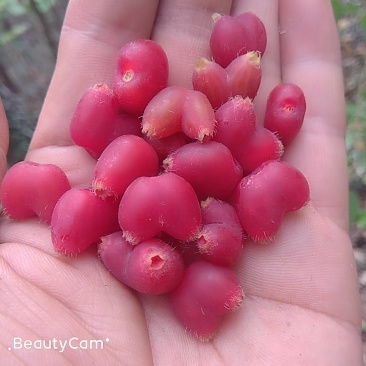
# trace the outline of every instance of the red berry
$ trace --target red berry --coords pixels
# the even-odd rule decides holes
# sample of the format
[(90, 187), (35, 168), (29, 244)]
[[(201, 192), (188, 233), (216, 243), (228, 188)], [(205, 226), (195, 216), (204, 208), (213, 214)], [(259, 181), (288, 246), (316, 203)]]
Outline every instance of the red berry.
[(309, 198), (309, 186), (307, 181), (303, 174), (296, 168), (282, 161), (271, 161), (264, 164), (257, 170), (242, 179), (236, 191), (235, 203), (237, 211), (246, 234), (256, 241), (267, 241), (273, 237), (279, 229), (284, 215), (287, 212), (298, 210), (308, 202)]
[(213, 27), (210, 38), (210, 48), (214, 60), (223, 67), (225, 67), (239, 55), (244, 46), (246, 35), (245, 30), (241, 23), (237, 21), (234, 17), (227, 15), (213, 14)]
[(119, 196), (123, 194), (128, 186), (137, 178), (141, 176), (153, 176), (157, 174), (159, 169), (159, 162), (158, 157), (155, 151), (143, 138), (132, 135), (125, 135), (117, 138), (109, 144), (101, 155), (95, 166), (92, 185), (94, 191), (101, 196)]
[[(267, 36), (265, 27), (263, 23), (259, 17), (254, 13), (250, 11), (247, 11), (243, 13), (235, 17), (235, 18), (244, 28), (246, 32), (246, 40), (245, 38), (247, 52), (252, 51), (258, 51), (262, 56), (266, 50), (267, 42)], [(243, 50), (240, 51), (244, 54), (246, 52)]]
[(183, 107), (186, 97), (188, 89), (177, 86), (171, 86), (164, 89), (160, 92), (150, 101), (145, 110), (142, 119), (142, 131), (148, 138), (164, 138), (172, 135), (182, 130), (181, 127)]
[(234, 159), (229, 149), (224, 145), (218, 142), (210, 141), (205, 143), (193, 142), (185, 145), (177, 149), (164, 160), (163, 167), (166, 172), (173, 172), (182, 177), (192, 185), (199, 199), (205, 199), (210, 196), (220, 199), (224, 199), (230, 196), (234, 192), (237, 185), (243, 176), (241, 167)]
[(111, 233), (119, 229), (117, 217), (118, 207), (118, 202), (113, 199), (104, 200), (95, 194), (92, 190), (85, 188), (72, 188), (62, 195), (56, 205), (52, 215), (51, 224), (51, 234), (54, 247), (56, 251), (66, 255), (72, 255), (80, 253), (99, 241), (101, 237)]
[(215, 130), (215, 120), (214, 111), (209, 101), (205, 95), (199, 91), (193, 90), (188, 90), (185, 102), (183, 105), (182, 116), (182, 131), (189, 137), (197, 140), (201, 142), (210, 140), (214, 134)]
[(237, 57), (251, 51), (255, 51), (263, 54), (266, 48), (267, 40), (266, 31), (264, 25), (257, 15), (251, 12), (246, 12), (236, 17), (226, 15), (214, 14), (213, 17), (214, 23), (210, 39), (210, 47), (214, 60), (222, 66), (226, 67)]
[(222, 143), (229, 148), (234, 158), (238, 161), (242, 168), (245, 176), (267, 161), (279, 159), (283, 153), (283, 146), (281, 142), (274, 133), (260, 126), (256, 127), (256, 116), (253, 102), (248, 98), (244, 98), (237, 96), (227, 102), (218, 109), (215, 113), (217, 124), (214, 140)]
[(177, 251), (163, 241), (155, 238), (142, 242), (135, 247), (126, 241), (121, 232), (116, 232), (102, 238), (98, 251), (99, 256), (106, 267), (120, 282), (141, 293), (157, 295), (166, 293), (174, 289), (179, 283), (183, 275), (184, 265), (182, 258)]
[(256, 126), (256, 116), (253, 102), (248, 98), (244, 98), (240, 96), (236, 96), (228, 101), (215, 111), (216, 127), (216, 132), (213, 138), (213, 140), (220, 142), (229, 148), (232, 153), (242, 149), (242, 148), (254, 133)]
[(272, 160), (276, 160), (280, 159), (284, 152), (284, 148), (282, 143), (275, 134), (263, 127), (257, 127), (250, 139), (238, 149), (233, 151), (233, 155), (237, 160), (241, 166), (245, 175), (249, 174), (266, 162)]
[(6, 215), (13, 219), (23, 219), (38, 216), (40, 220), (50, 223), (53, 210), (57, 202), (62, 195), (71, 188), (70, 184), (66, 175), (61, 168), (52, 164), (40, 164), (28, 161), (22, 161), (11, 166), (5, 175), (0, 188), (0, 200)]
[(201, 203), (202, 221), (203, 227), (196, 242), (198, 249), (201, 254), (202, 258), (210, 262), (227, 266), (231, 266), (241, 258), (243, 244), (244, 240), (243, 229), (237, 213), (234, 207), (230, 204), (224, 201), (215, 199), (211, 197)]
[(209, 223), (204, 225), (196, 241), (199, 252), (201, 254), (202, 258), (210, 262), (225, 266), (230, 266), (237, 262), (241, 257), (243, 245), (243, 234), (240, 227), (223, 223)]
[(227, 74), (225, 69), (215, 62), (215, 61), (204, 58), (199, 58), (196, 62), (192, 77), (192, 84), (194, 89), (201, 92), (206, 95), (211, 104), (214, 109), (216, 109), (226, 102), (229, 98), (231, 96), (231, 92), (229, 87)]
[(230, 91), (232, 96), (242, 96), (243, 98), (247, 97), (254, 99), (258, 91), (262, 79), (261, 58), (260, 53), (255, 51), (251, 51), (236, 58), (227, 66), (226, 71), (228, 76), (228, 80)]
[(241, 222), (235, 209), (232, 205), (225, 201), (220, 200), (210, 197), (201, 202), (202, 224), (220, 223), (237, 227), (240, 230), (242, 230)]
[(126, 239), (133, 244), (138, 244), (139, 242), (147, 240), (157, 235), (161, 232), (165, 232), (178, 240), (182, 240), (187, 241), (195, 238), (201, 227), (201, 212), (199, 202), (195, 193), (191, 185), (185, 180), (179, 176), (173, 173), (166, 173), (155, 177), (141, 177), (136, 179), (127, 189), (121, 200), (119, 210), (119, 223)]
[(90, 155), (96, 159), (100, 156), (106, 146), (118, 136), (125, 134), (141, 134), (140, 124), (137, 118), (126, 114), (120, 114), (117, 100), (111, 89), (105, 84), (96, 84), (85, 92), (79, 101), (72, 116), (70, 127), (70, 134), (72, 139), (75, 144), (86, 149)]
[(284, 145), (288, 145), (295, 138), (302, 126), (306, 109), (306, 101), (302, 90), (297, 85), (290, 83), (281, 83), (272, 90), (268, 98), (264, 120), (264, 126), (271, 131), (275, 133), (283, 143)]
[(148, 103), (157, 93), (167, 86), (169, 66), (167, 57), (162, 47), (152, 40), (144, 39), (137, 39), (126, 44), (121, 48), (117, 58), (117, 66), (113, 84), (113, 89), (123, 110), (135, 116), (141, 116)]
[(148, 138), (164, 138), (183, 131), (187, 137), (201, 141), (209, 139), (213, 136), (215, 129), (215, 122), (214, 111), (207, 97), (201, 92), (180, 87), (168, 87), (155, 96), (148, 105), (145, 110), (142, 121), (142, 131)]
[(244, 296), (242, 288), (236, 275), (231, 269), (203, 261), (198, 261), (193, 263), (186, 269), (182, 280), (178, 286), (172, 291), (171, 298), (172, 307), (178, 319), (187, 330), (195, 336), (203, 340), (207, 340), (213, 337), (218, 330), (222, 322), (222, 317), (226, 314), (237, 309), (241, 306)]

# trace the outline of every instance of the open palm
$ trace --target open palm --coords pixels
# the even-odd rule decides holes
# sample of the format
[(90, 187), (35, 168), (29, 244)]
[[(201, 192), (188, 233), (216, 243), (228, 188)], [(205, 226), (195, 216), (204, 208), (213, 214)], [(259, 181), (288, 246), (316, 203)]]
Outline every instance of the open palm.
[[(107, 0), (102, 1), (70, 0), (61, 38), (58, 61), (27, 158), (34, 161), (56, 163), (64, 169), (73, 185), (82, 186), (90, 182), (94, 161), (81, 149), (72, 145), (68, 129), (71, 114), (82, 93), (90, 86), (98, 82), (111, 83), (116, 55), (121, 45), (134, 38), (153, 38), (167, 51), (171, 69), (169, 84), (189, 86), (194, 60), (199, 56), (208, 56), (208, 40), (211, 28), (211, 15), (215, 12), (237, 14), (249, 9), (255, 11), (264, 22), (268, 33), (268, 45), (263, 61), (263, 84), (255, 101), (260, 123), (266, 98), (270, 90), (281, 81), (295, 82), (304, 90), (308, 107), (303, 129), (294, 143), (285, 153), (285, 159), (302, 171), (309, 179), (312, 201), (300, 211), (287, 216), (275, 240), (268, 245), (246, 244), (242, 261), (236, 267), (246, 293), (243, 308), (227, 317), (217, 337), (211, 342), (200, 342), (187, 333), (174, 317), (165, 297), (138, 297), (114, 279), (97, 259), (95, 247), (76, 258), (65, 258), (55, 253), (52, 246), (49, 228), (34, 219), (16, 222), (0, 218), (0, 353), (3, 364), (100, 365), (309, 365), (334, 366), (361, 365), (360, 316), (356, 272), (347, 227), (347, 172), (344, 142), (345, 125), (342, 77), (337, 35), (330, 4), (328, 0), (224, 0), (137, 0), (133, 1)], [(52, 350), (38, 349), (34, 346), (19, 346), (20, 340), (74, 340), (64, 350), (55, 342)], [(98, 347), (87, 346), (84, 340), (102, 340)], [(2, 144), (6, 147), (6, 137), (2, 134)]]

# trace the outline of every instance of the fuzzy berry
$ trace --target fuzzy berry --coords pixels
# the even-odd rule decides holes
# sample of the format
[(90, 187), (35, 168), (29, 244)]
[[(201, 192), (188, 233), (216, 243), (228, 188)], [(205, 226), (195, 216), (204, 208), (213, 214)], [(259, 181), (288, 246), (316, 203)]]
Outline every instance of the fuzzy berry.
[(215, 131), (215, 120), (214, 111), (206, 95), (198, 91), (176, 86), (172, 86), (164, 89), (155, 96), (147, 106), (142, 117), (142, 132), (149, 138), (164, 138), (182, 131), (188, 138), (200, 141), (205, 141), (211, 139)]
[(116, 137), (126, 134), (130, 134), (141, 135), (140, 123), (138, 119), (125, 113), (120, 113), (117, 100), (112, 90), (106, 84), (97, 84), (85, 91), (80, 99), (74, 111), (70, 125), (70, 134), (72, 139), (75, 144), (84, 148), (93, 158), (98, 159), (101, 154), (108, 144), (113, 141)]
[(117, 138), (108, 145), (101, 155), (96, 164), (94, 169), (92, 187), (95, 192), (101, 196), (121, 196), (132, 182), (137, 178), (141, 176), (153, 176), (158, 173), (159, 165), (159, 160), (156, 152), (143, 138), (132, 135), (125, 135)]
[(242, 179), (236, 190), (235, 201), (236, 208), (243, 227), (247, 235), (255, 241), (267, 241), (274, 237), (281, 225), (284, 213), (298, 210), (306, 204), (309, 200), (309, 186), (305, 177), (299, 170), (287, 163), (282, 161), (271, 161), (264, 164), (255, 171)]
[(141, 116), (148, 103), (156, 94), (167, 86), (169, 68), (167, 56), (161, 46), (152, 40), (144, 39), (137, 39), (126, 44), (121, 48), (117, 57), (117, 63), (115, 75), (113, 83), (113, 88), (122, 109), (126, 112), (136, 116)]
[(110, 272), (121, 282), (131, 288), (141, 293), (159, 295), (166, 293), (174, 289), (179, 283), (183, 275), (184, 267), (183, 259), (175, 249), (161, 240), (156, 238), (145, 241), (136, 246), (131, 245), (123, 236), (122, 232), (116, 232), (102, 238), (98, 248), (98, 254), (103, 263)]
[(222, 15), (215, 13), (213, 16), (213, 27), (210, 38), (210, 47), (214, 60), (224, 67), (226, 67), (237, 57), (251, 51), (255, 51), (263, 54), (266, 48), (267, 42), (267, 37), (266, 30), (263, 23), (257, 15), (252, 12), (246, 12), (238, 16)]
[(228, 100), (231, 95), (231, 91), (229, 86), (227, 73), (226, 70), (213, 60), (209, 60), (205, 58), (200, 58), (196, 60), (194, 71), (192, 75), (192, 84), (193, 88), (205, 94), (214, 109), (218, 108)]
[(306, 110), (306, 102), (304, 94), (300, 87), (292, 83), (281, 83), (272, 90), (268, 98), (264, 118), (264, 126), (268, 129), (276, 134), (285, 146), (291, 143), (301, 129), (303, 123)]
[(49, 224), (51, 220), (52, 213), (57, 202), (63, 194), (71, 188), (68, 178), (62, 169), (55, 165), (51, 164), (43, 164), (27, 161), (22, 161), (15, 164), (7, 171), (0, 187), (0, 200), (4, 211), (7, 216), (13, 219), (23, 219), (38, 216), (40, 220)]
[(191, 333), (195, 336), (203, 340), (208, 340), (213, 337), (220, 327), (224, 316), (240, 307), (242, 303), (244, 296), (243, 290), (235, 273), (229, 268), (213, 264), (203, 261), (198, 261), (193, 263), (186, 269), (182, 280), (175, 290), (171, 293), (171, 301), (174, 312), (181, 324)]
[(92, 190), (85, 188), (72, 188), (66, 192), (61, 196), (54, 209), (51, 220), (51, 235), (53, 244), (56, 251), (65, 255), (75, 255), (84, 251), (92, 245), (98, 243), (101, 237), (111, 233), (119, 229), (117, 217), (118, 207), (118, 202), (113, 199), (104, 200), (95, 194)]
[(224, 145), (215, 141), (210, 141), (205, 143), (193, 142), (185, 145), (179, 148), (169, 155), (163, 162), (163, 167), (166, 172), (173, 172), (182, 177), (191, 184), (200, 200), (205, 199), (211, 196), (220, 199), (224, 199), (230, 196), (234, 192), (237, 185), (243, 176), (242, 169), (233, 157), (229, 149)]
[(134, 180), (127, 189), (121, 199), (119, 209), (119, 223), (126, 239), (133, 244), (137, 244), (156, 236), (161, 232), (165, 232), (178, 240), (182, 240), (187, 241), (195, 238), (201, 227), (202, 220), (200, 206), (196, 193), (190, 184), (183, 178), (173, 173), (165, 173), (158, 176), (152, 177), (141, 177)]

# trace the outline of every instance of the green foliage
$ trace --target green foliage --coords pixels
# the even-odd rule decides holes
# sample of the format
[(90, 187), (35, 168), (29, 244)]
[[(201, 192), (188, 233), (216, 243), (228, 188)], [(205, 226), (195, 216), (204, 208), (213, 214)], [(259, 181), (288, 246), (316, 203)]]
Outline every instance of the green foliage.
[(5, 45), (11, 42), (26, 31), (28, 27), (27, 23), (23, 21), (15, 24), (9, 29), (5, 27), (4, 23), (7, 19), (15, 17), (19, 17), (25, 14), (25, 10), (24, 6), (17, 1), (11, 0), (0, 0), (0, 47)]
[[(347, 132), (346, 141), (350, 182), (355, 183), (364, 190), (366, 185), (366, 89), (361, 85), (365, 84), (365, 80), (366, 71), (360, 77), (360, 86), (355, 99), (356, 102), (347, 101)], [(363, 0), (332, 0), (332, 4), (335, 17), (337, 21), (345, 17), (354, 17), (359, 24), (362, 30), (366, 33), (366, 2)], [(359, 228), (366, 229), (366, 213), (364, 200), (359, 194), (357, 190), (351, 189), (349, 197), (349, 214), (350, 224)]]
[(11, 0), (0, 0), (0, 19), (4, 19), (4, 17), (9, 16), (20, 16), (25, 14), (26, 10), (23, 4), (17, 1)]
[(341, 17), (356, 14), (359, 10), (359, 6), (348, 1), (334, 0), (332, 0), (332, 4), (335, 17), (338, 21)]
[(359, 196), (358, 193), (353, 190), (350, 190), (349, 195), (349, 220), (351, 225), (355, 225), (360, 228), (362, 229), (366, 229), (366, 212), (361, 206), (361, 201)]
[(38, 8), (40, 12), (45, 13), (52, 7), (53, 7), (57, 0), (34, 0), (34, 1), (37, 5)]
[(337, 21), (343, 17), (352, 16), (356, 16), (359, 18), (362, 29), (366, 32), (366, 2), (363, 0), (358, 1), (344, 0), (332, 0), (332, 3), (334, 14)]
[(9, 31), (3, 32), (0, 33), (0, 47), (5, 45), (11, 42), (26, 31), (29, 27), (26, 23), (22, 23), (20, 24), (14, 25)]
[[(31, 7), (30, 5), (31, 1), (29, 0), (0, 0), (0, 20), (4, 15), (19, 16), (26, 15), (30, 11)], [(55, 4), (57, 0), (33, 0), (37, 7), (40, 12), (44, 13), (48, 11)]]

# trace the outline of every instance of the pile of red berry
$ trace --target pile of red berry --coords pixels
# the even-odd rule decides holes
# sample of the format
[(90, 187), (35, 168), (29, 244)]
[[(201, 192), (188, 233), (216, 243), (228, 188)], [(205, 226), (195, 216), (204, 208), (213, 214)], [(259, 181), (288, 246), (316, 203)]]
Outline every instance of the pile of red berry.
[(98, 245), (98, 255), (108, 270), (125, 285), (140, 293), (156, 295), (167, 294), (178, 319), (191, 333), (202, 339), (210, 339), (220, 327), (222, 316), (240, 306), (244, 297), (243, 290), (232, 266), (240, 260), (246, 240), (268, 242), (276, 233), (286, 212), (298, 210), (309, 201), (309, 186), (301, 172), (281, 159), (284, 149), (295, 138), (303, 122), (306, 107), (303, 92), (298, 86), (288, 83), (279, 84), (270, 92), (262, 124), (257, 123), (253, 100), (261, 83), (262, 74), (261, 61), (267, 42), (265, 27), (259, 18), (250, 11), (237, 16), (215, 14), (210, 41), (212, 59), (198, 58), (192, 74), (192, 88), (168, 85), (169, 66), (167, 56), (162, 48), (152, 40), (140, 39), (125, 44), (119, 52), (113, 85), (97, 84), (87, 90), (78, 103), (70, 124), (70, 135), (75, 144), (84, 148), (96, 161), (92, 180), (87, 188), (71, 187), (65, 173), (57, 166), (26, 161), (18, 163), (8, 170), (1, 187), (0, 196), (4, 213), (12, 219), (23, 219), (36, 215), (50, 226), (55, 250), (65, 255), (77, 255), (93, 245)]

